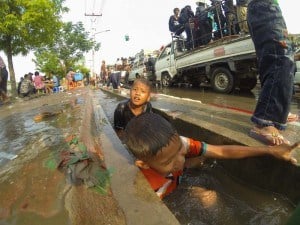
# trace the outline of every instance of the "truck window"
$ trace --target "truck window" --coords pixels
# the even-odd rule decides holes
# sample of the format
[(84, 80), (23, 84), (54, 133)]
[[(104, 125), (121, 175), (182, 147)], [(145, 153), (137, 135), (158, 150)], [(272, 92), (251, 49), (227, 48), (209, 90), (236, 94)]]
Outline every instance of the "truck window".
[(163, 58), (169, 55), (170, 55), (171, 48), (170, 47), (166, 47), (163, 51), (160, 56), (160, 58)]

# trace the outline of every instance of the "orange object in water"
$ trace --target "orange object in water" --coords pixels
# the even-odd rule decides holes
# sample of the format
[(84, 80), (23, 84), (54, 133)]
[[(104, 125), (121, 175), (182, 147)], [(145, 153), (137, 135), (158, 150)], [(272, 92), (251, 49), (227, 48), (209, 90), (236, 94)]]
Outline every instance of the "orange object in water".
[(76, 87), (76, 82), (70, 81), (68, 81), (68, 90), (72, 89)]

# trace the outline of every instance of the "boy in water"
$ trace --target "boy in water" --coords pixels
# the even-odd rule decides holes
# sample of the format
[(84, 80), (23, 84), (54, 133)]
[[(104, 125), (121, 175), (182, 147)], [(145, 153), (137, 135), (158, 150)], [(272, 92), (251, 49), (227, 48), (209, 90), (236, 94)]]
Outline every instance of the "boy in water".
[(181, 136), (177, 132), (173, 126), (169, 122), (159, 115), (154, 113), (144, 113), (131, 120), (126, 127), (124, 134), (124, 142), (136, 159), (135, 163), (141, 170), (155, 192), (161, 198), (170, 193), (177, 187), (184, 168), (186, 158), (202, 156), (207, 158), (224, 159), (238, 159), (257, 156), (270, 155), (276, 158), (296, 163), (296, 159), (291, 156), (291, 151), (300, 146), (300, 141), (292, 146), (284, 144), (277, 146), (257, 146), (253, 147), (249, 146), (229, 145), (212, 145)]
[(145, 112), (152, 112), (152, 106), (150, 102), (151, 92), (151, 84), (147, 79), (143, 78), (140, 78), (135, 80), (130, 90), (130, 99), (127, 99), (119, 103), (116, 108), (114, 112), (114, 128), (118, 135), (120, 139), (122, 139), (122, 135), (125, 128), (128, 122), (133, 118)]

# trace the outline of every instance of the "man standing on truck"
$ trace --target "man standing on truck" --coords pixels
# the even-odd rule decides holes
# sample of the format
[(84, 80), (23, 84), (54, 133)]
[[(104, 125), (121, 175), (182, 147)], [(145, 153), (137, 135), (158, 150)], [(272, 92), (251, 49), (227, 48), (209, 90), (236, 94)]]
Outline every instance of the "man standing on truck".
[(238, 23), (240, 30), (240, 34), (243, 35), (248, 34), (249, 32), (247, 21), (247, 9), (248, 1), (250, 0), (236, 0), (236, 5), (237, 17)]
[(224, 0), (223, 6), (224, 14), (225, 12), (226, 22), (226, 34), (230, 36), (233, 35), (235, 35), (237, 33), (235, 28), (236, 24), (235, 25), (236, 17), (235, 8), (233, 2), (233, 0)]
[(250, 132), (250, 136), (263, 142), (270, 145), (278, 145), (290, 142), (280, 134), (280, 130), (284, 130), (287, 126), (286, 123), (289, 112), (293, 89), (294, 71), (294, 55), (288, 35), (287, 27), (277, 0), (250, 0), (248, 7), (248, 14), (247, 19), (250, 33), (255, 46), (257, 58), (258, 58), (259, 77), (261, 84), (261, 92), (254, 112), (250, 120), (256, 125)]
[(193, 47), (193, 31), (192, 31), (194, 23), (194, 13), (192, 10), (190, 5), (187, 5), (181, 10), (179, 20), (180, 24), (184, 25), (184, 27), (186, 34), (186, 45), (187, 49), (192, 49)]
[(173, 11), (174, 14), (170, 16), (169, 21), (169, 31), (173, 33), (173, 34), (177, 36), (181, 35), (184, 30), (184, 26), (183, 25), (179, 23), (179, 17), (180, 9), (178, 8), (174, 8)]

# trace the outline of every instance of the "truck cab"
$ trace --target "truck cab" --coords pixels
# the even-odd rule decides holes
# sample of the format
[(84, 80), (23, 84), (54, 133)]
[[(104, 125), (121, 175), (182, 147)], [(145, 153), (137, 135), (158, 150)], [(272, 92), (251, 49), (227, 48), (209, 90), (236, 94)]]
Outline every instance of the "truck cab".
[(174, 43), (172, 42), (165, 46), (159, 55), (156, 61), (155, 67), (156, 79), (157, 81), (161, 82), (161, 85), (167, 87), (167, 86), (171, 86), (174, 81), (173, 78), (176, 76), (177, 72), (175, 64), (176, 64), (174, 57), (175, 57), (174, 52)]

